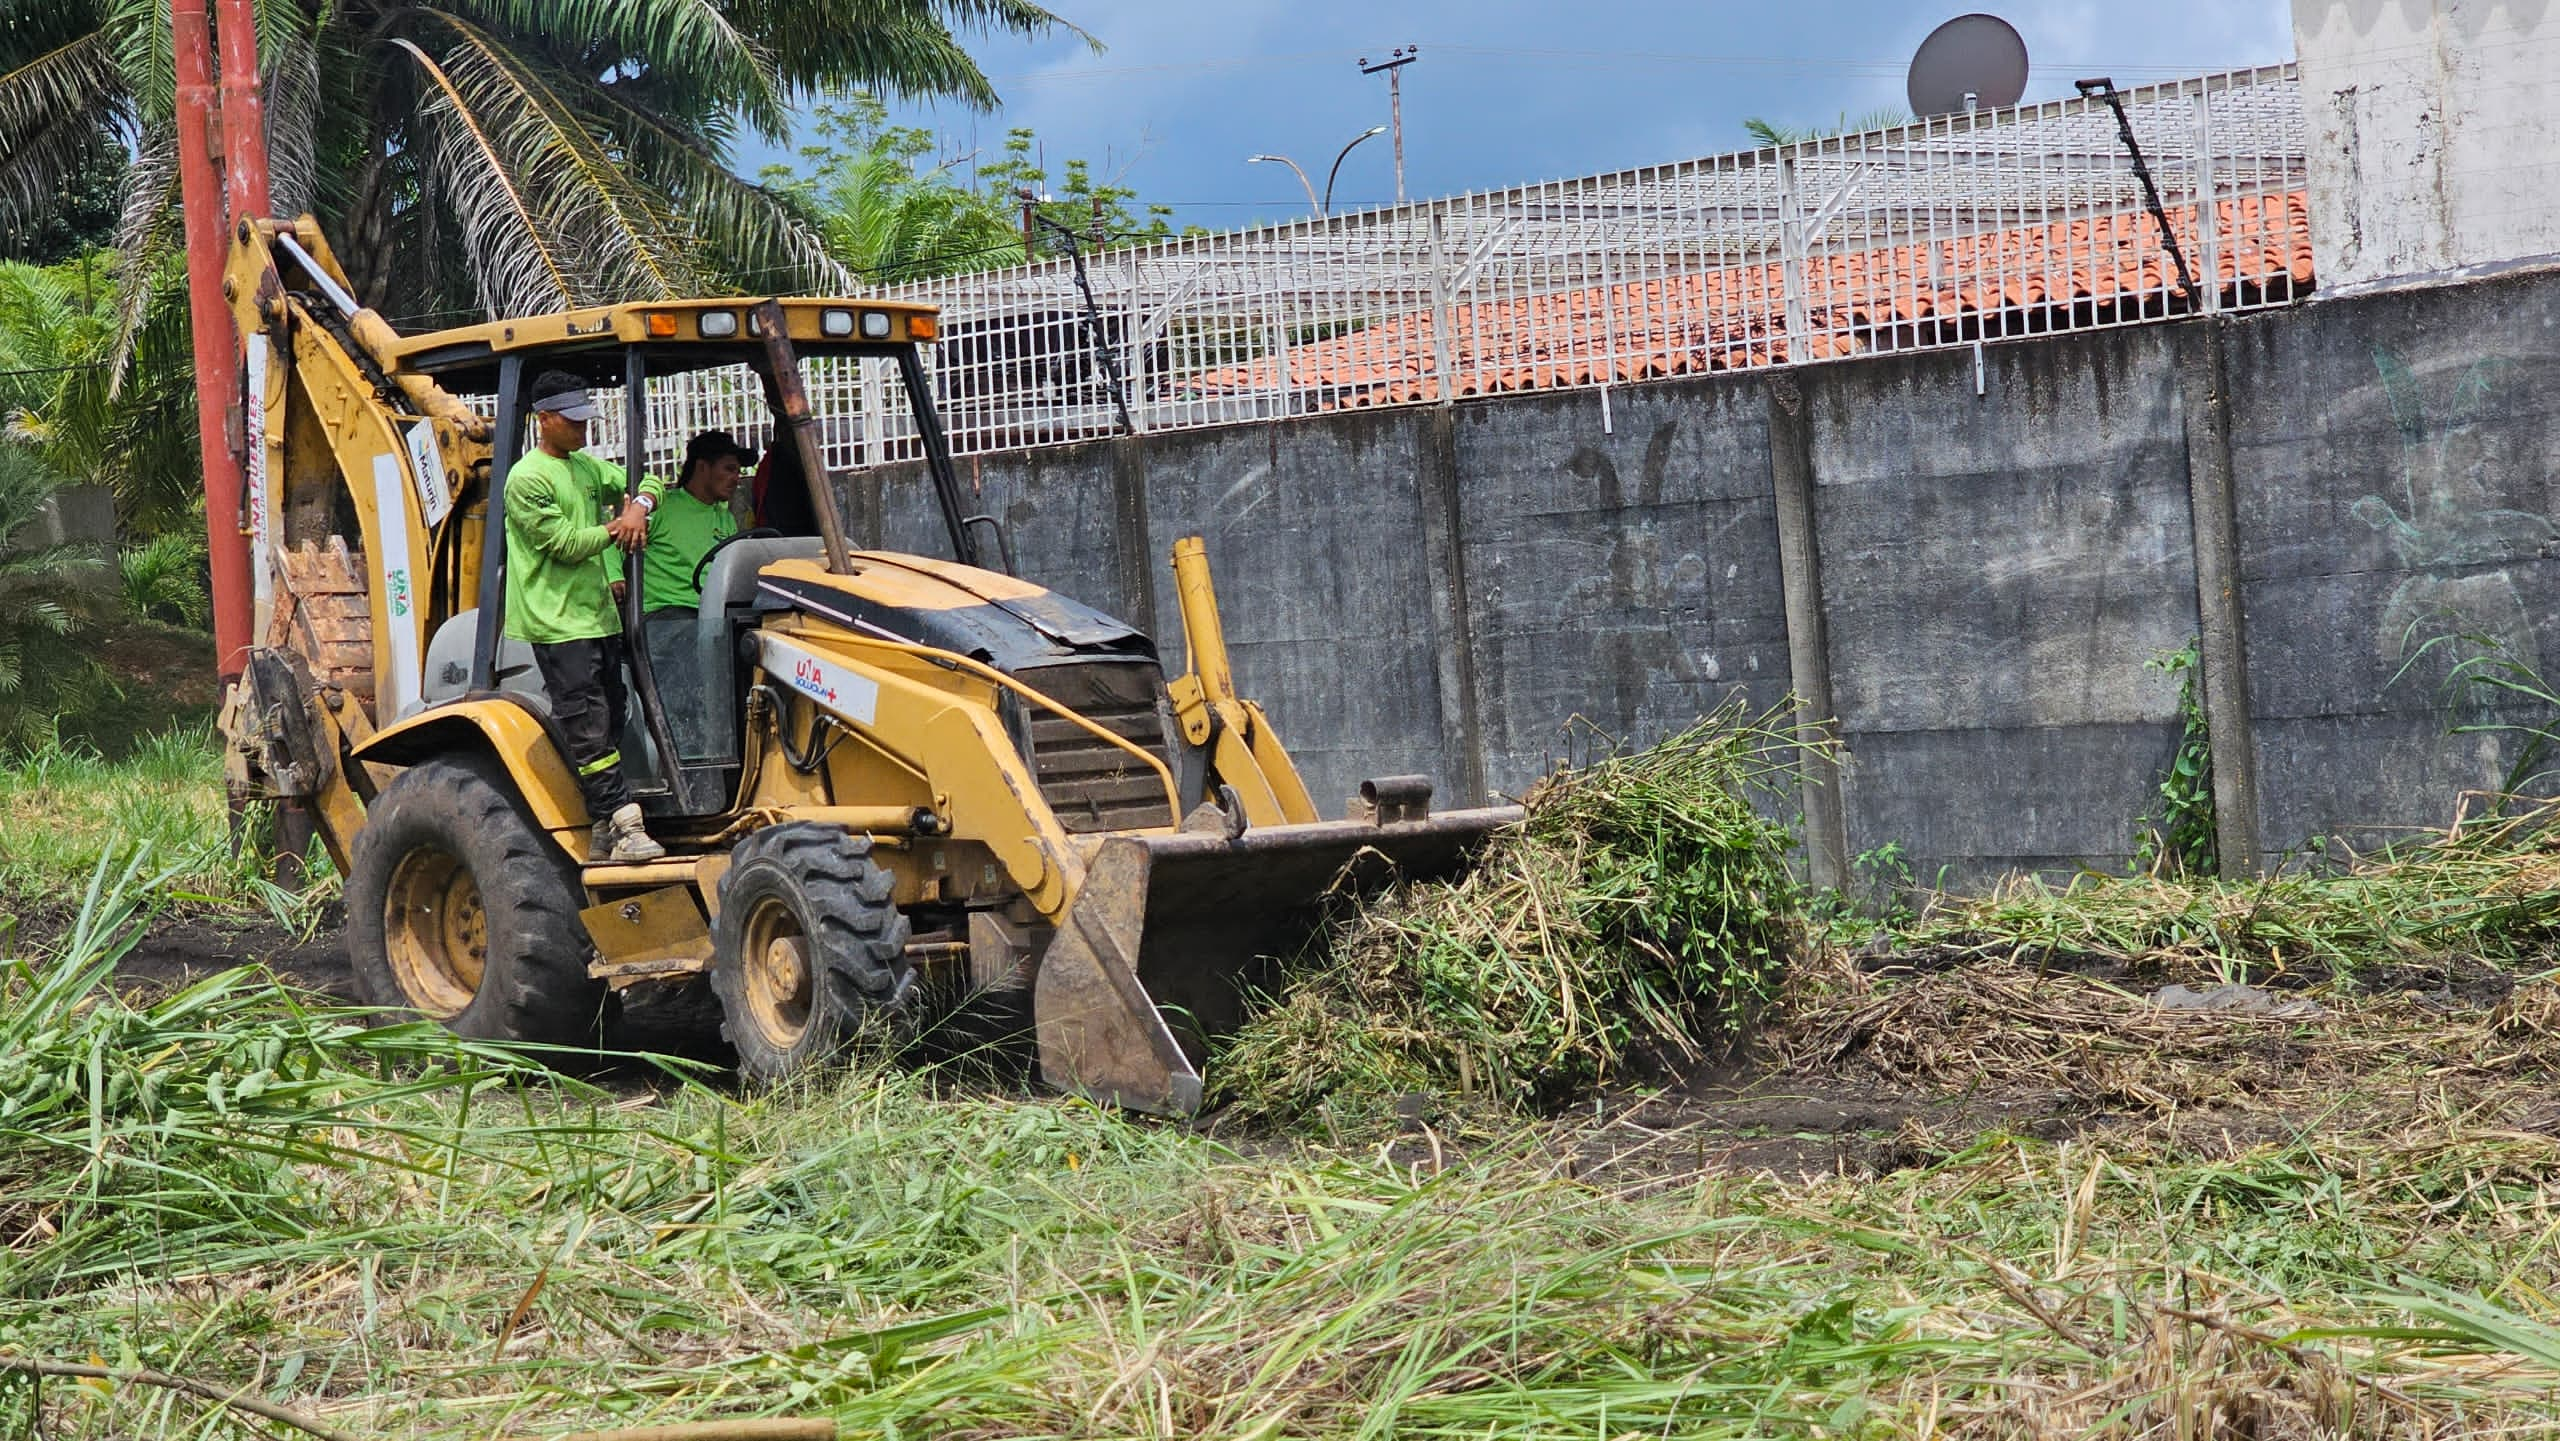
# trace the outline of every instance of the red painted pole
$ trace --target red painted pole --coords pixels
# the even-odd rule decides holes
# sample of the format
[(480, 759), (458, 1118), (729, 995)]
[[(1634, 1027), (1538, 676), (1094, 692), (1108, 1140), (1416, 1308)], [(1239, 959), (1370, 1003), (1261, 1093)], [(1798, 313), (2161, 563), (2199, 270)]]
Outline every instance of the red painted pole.
[(262, 93), (256, 38), (254, 0), (218, 0), (218, 43), (226, 189), (231, 219), (269, 218), (272, 212)]
[(234, 318), (221, 289), (228, 253), (226, 216), (211, 127), (215, 111), (211, 34), (205, 0), (173, 0), (171, 14), (176, 90), (177, 142), (187, 259), (218, 672), (226, 685), (241, 676), (250, 640), (252, 602), (247, 551), (241, 524), (242, 471), (227, 434), (231, 409), (240, 396), (241, 361)]

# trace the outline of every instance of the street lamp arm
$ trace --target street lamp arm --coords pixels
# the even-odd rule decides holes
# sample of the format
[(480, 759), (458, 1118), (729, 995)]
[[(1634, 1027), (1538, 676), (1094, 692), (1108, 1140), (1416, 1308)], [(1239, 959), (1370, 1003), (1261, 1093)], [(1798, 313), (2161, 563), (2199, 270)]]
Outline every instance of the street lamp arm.
[(1338, 154), (1329, 172), (1322, 203), (1319, 207), (1319, 214), (1329, 216), (1330, 199), (1341, 164), (1353, 148), (1367, 140), (1385, 132), (1386, 126), (1373, 126), (1347, 143)]
[(1310, 180), (1302, 168), (1287, 156), (1272, 154), (1257, 154), (1249, 157), (1247, 163), (1275, 162), (1284, 164), (1297, 176), (1307, 196), (1310, 205), (1321, 218), (1323, 209)]

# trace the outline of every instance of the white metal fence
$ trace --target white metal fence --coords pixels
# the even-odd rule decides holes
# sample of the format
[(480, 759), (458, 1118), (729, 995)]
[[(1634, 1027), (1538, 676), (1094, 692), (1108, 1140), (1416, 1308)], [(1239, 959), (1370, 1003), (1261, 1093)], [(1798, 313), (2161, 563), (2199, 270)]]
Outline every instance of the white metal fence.
[[(943, 307), (942, 338), (929, 361), (955, 451), (966, 455), (1108, 435), (1119, 425), (1100, 351), (1115, 359), (1131, 426), (1150, 431), (1515, 391), (1590, 386), (2135, 323), (2175, 314), (2284, 304), (2313, 283), (2304, 189), (2304, 122), (2292, 65), (2216, 74), (2122, 93), (2177, 248), (2172, 257), (2105, 100), (2077, 98), (1747, 152), (1087, 255), (1094, 316), (1067, 259), (901, 285), (888, 293)], [(830, 466), (850, 468), (913, 456), (916, 442), (893, 369), (871, 363), (810, 367)], [(720, 424), (754, 440), (769, 430), (756, 390), (709, 377), (666, 385), (658, 436), (672, 447), (686, 429)]]

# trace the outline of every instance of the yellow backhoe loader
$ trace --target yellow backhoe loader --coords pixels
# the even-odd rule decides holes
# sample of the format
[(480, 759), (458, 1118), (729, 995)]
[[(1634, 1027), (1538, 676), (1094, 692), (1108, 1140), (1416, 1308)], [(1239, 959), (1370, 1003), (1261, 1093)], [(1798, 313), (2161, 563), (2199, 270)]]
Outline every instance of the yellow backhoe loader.
[[(1146, 634), (1011, 573), (1009, 541), (957, 481), (920, 350), (937, 332), (932, 308), (857, 298), (709, 299), (611, 305), (404, 337), (358, 301), (309, 218), (238, 226), (223, 287), (245, 344), (246, 515), (257, 596), (253, 650), (223, 714), (235, 785), (308, 814), (346, 879), (348, 948), (369, 998), (490, 1039), (589, 1042), (617, 991), (709, 984), (744, 1076), (771, 1082), (823, 1061), (872, 1013), (942, 1006), (1014, 1019), (1048, 1084), (1139, 1110), (1184, 1116), (1199, 1108), (1204, 1046), (1237, 1020), (1260, 959), (1287, 953), (1345, 886), (1454, 872), (1516, 808), (1432, 814), (1427, 779), (1368, 781), (1349, 819), (1323, 822), (1266, 716), (1234, 688), (1202, 542), (1172, 549), (1188, 671), (1168, 680)], [(622, 751), (664, 861), (593, 865), (587, 817), (528, 653), (502, 627), (505, 481), (523, 439), (532, 376), (562, 369), (617, 397), (634, 486), (649, 453), (650, 382), (720, 366), (760, 384), (775, 438), (812, 478), (827, 475), (801, 362), (865, 357), (903, 386), (951, 556), (851, 551), (833, 483), (809, 485), (816, 535), (741, 534), (704, 559), (698, 609), (643, 615), (636, 556), (624, 604), (635, 714)]]

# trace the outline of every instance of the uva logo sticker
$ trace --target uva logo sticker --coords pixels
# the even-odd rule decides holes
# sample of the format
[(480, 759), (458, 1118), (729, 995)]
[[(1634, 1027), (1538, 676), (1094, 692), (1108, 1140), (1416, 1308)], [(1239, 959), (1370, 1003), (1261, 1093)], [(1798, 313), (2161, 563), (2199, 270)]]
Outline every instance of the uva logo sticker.
[(773, 636), (763, 641), (763, 670), (778, 678), (787, 677), (793, 689), (827, 711), (866, 726), (875, 722), (879, 685), (858, 670), (818, 656)]
[(837, 691), (827, 677), (821, 663), (805, 657), (796, 662), (793, 674), (798, 687), (815, 698), (824, 700), (832, 704), (838, 700)]

